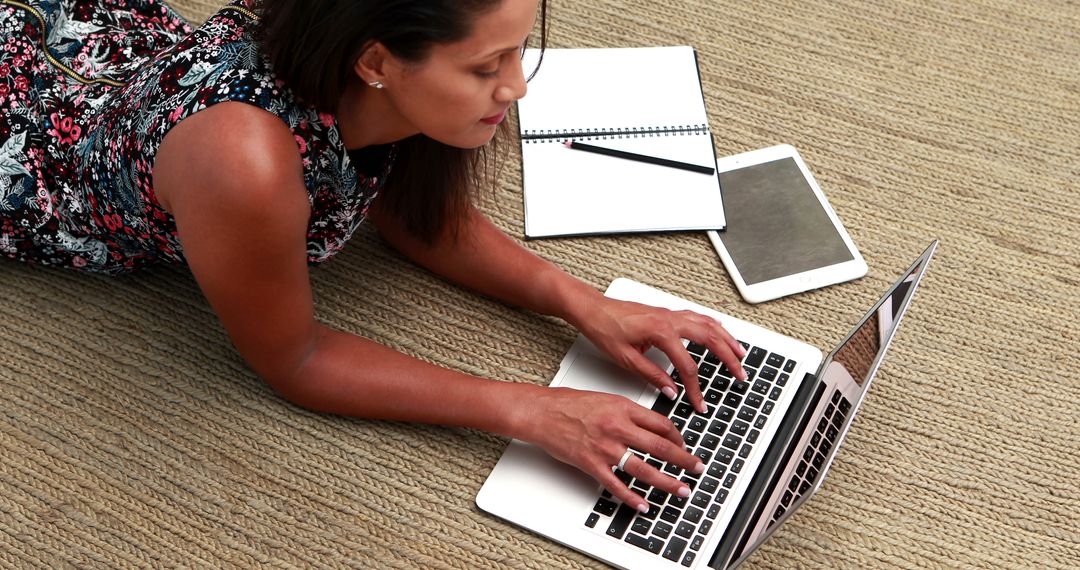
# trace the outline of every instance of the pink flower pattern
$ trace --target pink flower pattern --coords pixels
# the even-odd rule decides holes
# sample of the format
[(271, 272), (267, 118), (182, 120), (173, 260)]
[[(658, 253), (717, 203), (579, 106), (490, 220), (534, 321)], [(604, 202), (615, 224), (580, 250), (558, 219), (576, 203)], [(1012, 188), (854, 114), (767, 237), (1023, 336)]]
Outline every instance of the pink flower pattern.
[(0, 4), (0, 257), (40, 264), (117, 274), (159, 262), (185, 262), (172, 217), (159, 206), (152, 187), (152, 170), (158, 146), (172, 127), (197, 112), (222, 101), (239, 101), (260, 107), (280, 117), (292, 131), (304, 166), (304, 180), (312, 210), (306, 237), (309, 263), (326, 261), (342, 248), (362, 220), (392, 165), (394, 150), (390, 148), (377, 177), (358, 174), (341, 140), (336, 118), (301, 103), (273, 73), (252, 32), (258, 24), (250, 15), (258, 11), (257, 0), (235, 0), (196, 29), (160, 0), (24, 0), (17, 4)]

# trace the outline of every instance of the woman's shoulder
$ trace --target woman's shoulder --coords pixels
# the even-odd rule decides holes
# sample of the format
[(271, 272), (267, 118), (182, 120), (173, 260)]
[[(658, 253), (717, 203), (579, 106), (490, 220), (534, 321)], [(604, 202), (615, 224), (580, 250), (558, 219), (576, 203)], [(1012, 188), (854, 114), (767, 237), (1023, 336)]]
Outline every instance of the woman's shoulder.
[(178, 199), (190, 199), (194, 193), (211, 193), (214, 201), (224, 207), (241, 207), (246, 211), (281, 201), (282, 197), (294, 197), (298, 194), (306, 195), (303, 177), (303, 166), (295, 136), (284, 122), (273, 113), (249, 104), (237, 102), (222, 102), (184, 119), (168, 133), (160, 146), (153, 173), (158, 202), (172, 214)]

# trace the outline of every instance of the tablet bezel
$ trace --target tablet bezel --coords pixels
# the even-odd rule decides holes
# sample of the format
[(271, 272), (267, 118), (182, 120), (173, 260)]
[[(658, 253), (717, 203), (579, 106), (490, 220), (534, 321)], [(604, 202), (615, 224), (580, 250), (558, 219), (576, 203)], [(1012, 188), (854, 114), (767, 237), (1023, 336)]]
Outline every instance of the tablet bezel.
[[(866, 275), (868, 268), (857, 248), (798, 152), (793, 146), (784, 144), (717, 159), (718, 174), (786, 158), (793, 159), (830, 221), (853, 258), (847, 261), (748, 285), (723, 243), (721, 234), (715, 231), (708, 231), (708, 236), (740, 294), (747, 302), (758, 303), (839, 283), (856, 279)], [(738, 212), (728, 212), (728, 217), (737, 216)]]

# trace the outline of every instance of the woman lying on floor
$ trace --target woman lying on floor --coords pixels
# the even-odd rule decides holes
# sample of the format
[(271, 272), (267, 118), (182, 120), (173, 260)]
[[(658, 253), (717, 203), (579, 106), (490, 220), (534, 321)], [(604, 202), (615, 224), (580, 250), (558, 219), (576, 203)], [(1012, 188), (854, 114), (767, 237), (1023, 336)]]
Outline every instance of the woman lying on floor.
[[(322, 326), (314, 316), (308, 268), (335, 255), (362, 221), (372, 221), (385, 240), (423, 267), (487, 296), (568, 321), (619, 364), (640, 374), (672, 398), (677, 384), (641, 353), (655, 345), (669, 356), (683, 377), (696, 378), (696, 367), (680, 339), (703, 343), (741, 374), (742, 347), (712, 318), (613, 300), (524, 249), (494, 226), (470, 203), (470, 194), (484, 182), (485, 157), (512, 103), (527, 93), (520, 55), (539, 15), (542, 45), (546, 0), (235, 0), (196, 30), (161, 2), (26, 0), (0, 6), (0, 253), (13, 260), (115, 274), (162, 262), (187, 264), (239, 352), (254, 371), (286, 398), (304, 407), (337, 414), (472, 427), (532, 442), (594, 477), (627, 504), (645, 511), (647, 503), (618, 480), (612, 469), (631, 447), (700, 472), (702, 468), (669, 420), (618, 396), (478, 378), (425, 363), (371, 341)], [(670, 493), (687, 495), (687, 486), (632, 456), (623, 468), (630, 474)], [(704, 407), (696, 381), (686, 387), (695, 406)]]

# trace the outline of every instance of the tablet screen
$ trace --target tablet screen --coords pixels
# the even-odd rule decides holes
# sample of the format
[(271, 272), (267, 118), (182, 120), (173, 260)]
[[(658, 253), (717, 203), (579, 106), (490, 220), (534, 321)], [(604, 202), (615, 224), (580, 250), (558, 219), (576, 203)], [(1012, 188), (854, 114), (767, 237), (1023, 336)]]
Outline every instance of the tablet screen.
[(793, 158), (784, 158), (719, 174), (727, 218), (727, 230), (718, 234), (747, 286), (798, 273), (849, 261), (855, 259)]

